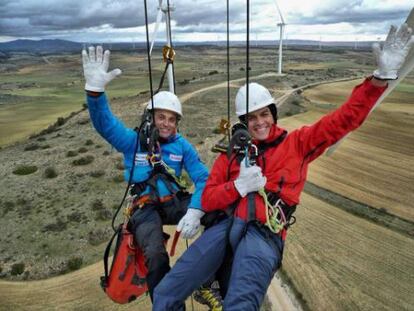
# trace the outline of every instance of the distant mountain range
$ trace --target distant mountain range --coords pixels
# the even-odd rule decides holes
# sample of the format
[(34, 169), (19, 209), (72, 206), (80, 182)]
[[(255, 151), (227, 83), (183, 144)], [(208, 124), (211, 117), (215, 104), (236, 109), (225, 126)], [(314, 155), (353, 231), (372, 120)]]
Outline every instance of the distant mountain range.
[[(0, 53), (17, 52), (27, 52), (51, 54), (56, 53), (71, 52), (75, 52), (80, 50), (89, 43), (83, 43), (57, 39), (35, 40), (20, 40), (0, 43)], [(362, 49), (370, 48), (373, 42), (364, 42), (360, 41), (356, 42), (323, 42), (307, 40), (285, 40), (283, 45), (291, 46), (314, 47), (318, 46), (325, 47), (331, 47), (354, 48), (356, 47)], [(139, 42), (137, 43), (103, 43), (104, 46), (110, 49), (117, 50), (121, 49), (125, 50), (142, 49), (146, 47), (146, 42)], [(174, 46), (194, 46), (207, 45), (226, 46), (226, 41), (207, 41), (205, 42), (175, 42)], [(252, 40), (250, 43), (251, 47), (258, 46), (278, 46), (278, 41), (256, 41)], [(244, 46), (246, 42), (240, 41), (234, 41), (230, 43), (233, 46)], [(164, 43), (158, 43), (159, 47)]]
[(52, 40), (18, 40), (7, 42), (0, 43), (0, 52), (47, 52), (59, 52), (79, 50), (83, 47), (82, 43), (75, 42), (63, 40), (54, 39)]

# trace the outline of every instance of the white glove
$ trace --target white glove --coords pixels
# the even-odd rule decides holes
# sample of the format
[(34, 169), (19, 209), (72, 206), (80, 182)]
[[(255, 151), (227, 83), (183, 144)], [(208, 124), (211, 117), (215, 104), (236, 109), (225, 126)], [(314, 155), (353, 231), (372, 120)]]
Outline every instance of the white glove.
[(242, 197), (246, 196), (248, 193), (257, 191), (264, 187), (266, 183), (266, 178), (262, 174), (261, 168), (255, 165), (246, 167), (246, 158), (244, 158), (240, 165), (240, 172), (238, 178), (234, 182), (236, 188), (239, 193)]
[(407, 26), (407, 24), (403, 24), (398, 30), (394, 25), (392, 25), (382, 49), (378, 43), (373, 43), (373, 52), (377, 62), (378, 68), (373, 74), (375, 78), (386, 80), (394, 80), (398, 78), (398, 72), (405, 60), (408, 54), (410, 49), (414, 42), (414, 38), (412, 36), (412, 29)]
[(115, 69), (108, 73), (110, 51), (106, 50), (104, 54), (102, 46), (97, 46), (95, 55), (95, 47), (91, 46), (89, 49), (89, 56), (86, 50), (82, 50), (83, 69), (86, 82), (85, 86), (85, 90), (89, 91), (98, 92), (104, 92), (106, 84), (110, 82), (110, 81), (123, 72), (119, 69)]
[(181, 235), (183, 239), (190, 239), (194, 237), (197, 233), (200, 227), (200, 221), (201, 217), (205, 214), (204, 212), (198, 209), (192, 208), (188, 208), (187, 212), (186, 213), (179, 222), (177, 226), (176, 231), (181, 232)]

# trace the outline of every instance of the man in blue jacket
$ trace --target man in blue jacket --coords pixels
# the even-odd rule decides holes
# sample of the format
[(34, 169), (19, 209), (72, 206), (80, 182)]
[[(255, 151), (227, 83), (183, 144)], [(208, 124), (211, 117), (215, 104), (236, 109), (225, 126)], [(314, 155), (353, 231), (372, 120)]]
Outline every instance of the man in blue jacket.
[[(124, 155), (125, 179), (132, 182), (131, 193), (134, 197), (128, 228), (134, 235), (135, 241), (144, 253), (148, 270), (147, 283), (151, 298), (155, 287), (170, 269), (168, 255), (164, 245), (163, 225), (174, 225), (178, 223), (177, 230), (181, 232), (181, 236), (187, 239), (195, 236), (200, 226), (200, 218), (205, 214), (201, 209), (201, 195), (208, 176), (208, 172), (193, 146), (177, 132), (178, 123), (182, 115), (181, 103), (173, 93), (163, 91), (156, 94), (147, 106), (147, 113), (151, 112), (154, 118), (149, 130), (136, 131), (127, 127), (111, 113), (108, 101), (104, 93), (106, 84), (122, 73), (119, 68), (108, 72), (110, 52), (108, 50), (103, 53), (103, 47), (89, 47), (89, 54), (86, 50), (82, 50), (83, 69), (86, 82), (85, 87), (89, 112), (93, 125), (99, 134), (115, 148)], [(180, 178), (183, 167), (187, 172), (195, 186), (194, 194), (190, 195), (185, 191), (180, 183)], [(156, 132), (157, 139), (153, 139)]]

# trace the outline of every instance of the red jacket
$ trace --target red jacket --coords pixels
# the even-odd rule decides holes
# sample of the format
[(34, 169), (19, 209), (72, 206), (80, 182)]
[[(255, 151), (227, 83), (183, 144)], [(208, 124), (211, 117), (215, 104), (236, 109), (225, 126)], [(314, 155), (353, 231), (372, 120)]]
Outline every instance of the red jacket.
[[(323, 117), (311, 126), (304, 126), (289, 133), (281, 143), (275, 147), (269, 147), (258, 157), (257, 162), (267, 180), (265, 187), (268, 191), (278, 192), (280, 197), (289, 205), (295, 205), (299, 203), (301, 194), (307, 177), (308, 165), (329, 147), (351, 131), (359, 127), (366, 118), (374, 104), (386, 88), (373, 86), (367, 78), (363, 83), (355, 87), (349, 99), (339, 108)], [(227, 176), (228, 172), (229, 160), (226, 154), (221, 154), (215, 161), (205, 187), (202, 197), (202, 206), (204, 211), (208, 212), (225, 209), (235, 202), (240, 199), (235, 211), (235, 215), (243, 219), (247, 219), (247, 197), (241, 198), (234, 185), (234, 181), (239, 175), (239, 165), (237, 161), (232, 161), (230, 169), (230, 180)], [(256, 219), (263, 223), (266, 221), (265, 206), (262, 198), (256, 193)], [(266, 141), (271, 143), (286, 131), (274, 124)]]

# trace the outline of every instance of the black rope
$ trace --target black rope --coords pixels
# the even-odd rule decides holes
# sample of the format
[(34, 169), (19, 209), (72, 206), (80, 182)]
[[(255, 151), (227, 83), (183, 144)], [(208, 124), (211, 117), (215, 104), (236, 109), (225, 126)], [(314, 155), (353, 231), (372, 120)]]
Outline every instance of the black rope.
[[(229, 0), (227, 0), (227, 114), (228, 128), (230, 125), (230, 47), (229, 28)], [(230, 142), (231, 137), (230, 131), (231, 130), (227, 129), (228, 137), (228, 141)]]
[[(134, 173), (135, 165), (135, 159), (138, 148), (139, 142), (139, 133), (142, 129), (143, 121), (137, 133), (137, 136), (132, 164), (127, 186), (120, 204), (117, 209), (112, 219), (111, 227), (115, 232), (117, 229), (114, 224), (118, 214), (128, 194), (130, 186), (131, 186)], [(152, 75), (151, 64), (150, 53), (149, 38), (148, 23), (147, 4), (146, 0), (144, 0), (145, 12), (146, 33), (147, 45), (147, 53), (149, 72), (149, 79), (151, 99), (152, 111), (152, 118), (154, 121), (154, 104), (153, 99), (154, 93), (153, 95)]]
[(149, 38), (148, 21), (147, 2), (148, 1), (144, 0), (145, 15), (146, 33), (147, 56), (148, 61), (149, 75), (150, 92), (151, 96), (151, 104), (153, 120), (154, 120), (154, 104), (153, 99), (154, 93), (153, 95), (152, 75), (151, 63), (150, 50)]
[[(172, 37), (171, 30), (171, 23), (170, 8), (170, 4), (169, 0), (167, 0), (167, 4), (168, 24), (169, 31), (170, 45), (171, 49), (173, 49)], [(174, 93), (176, 93), (176, 90), (175, 77), (174, 65), (175, 64), (171, 63), (173, 76)]]
[[(156, 94), (162, 89), (165, 78), (165, 75), (167, 72), (169, 65), (172, 65), (172, 61), (169, 59), (167, 59), (167, 63), (164, 70), (162, 75), (160, 81), (158, 88), (154, 93), (155, 94)], [(175, 91), (175, 86), (174, 88), (174, 93)]]
[(247, 28), (246, 33), (247, 31), (246, 46), (246, 121), (248, 120), (247, 116), (249, 112), (249, 44), (250, 20), (250, 2), (251, 1), (247, 0)]
[(137, 152), (139, 143), (139, 132), (141, 131), (143, 123), (145, 122), (143, 122), (140, 127), (136, 134), (137, 134), (136, 144), (135, 144), (133, 161), (132, 164), (130, 175), (129, 177), (127, 186), (120, 204), (117, 209), (112, 219), (112, 223), (111, 224), (112, 228), (116, 233), (117, 229), (114, 225), (115, 221), (115, 220), (124, 202), (129, 191), (129, 189), (131, 185), (135, 167), (135, 156)]

